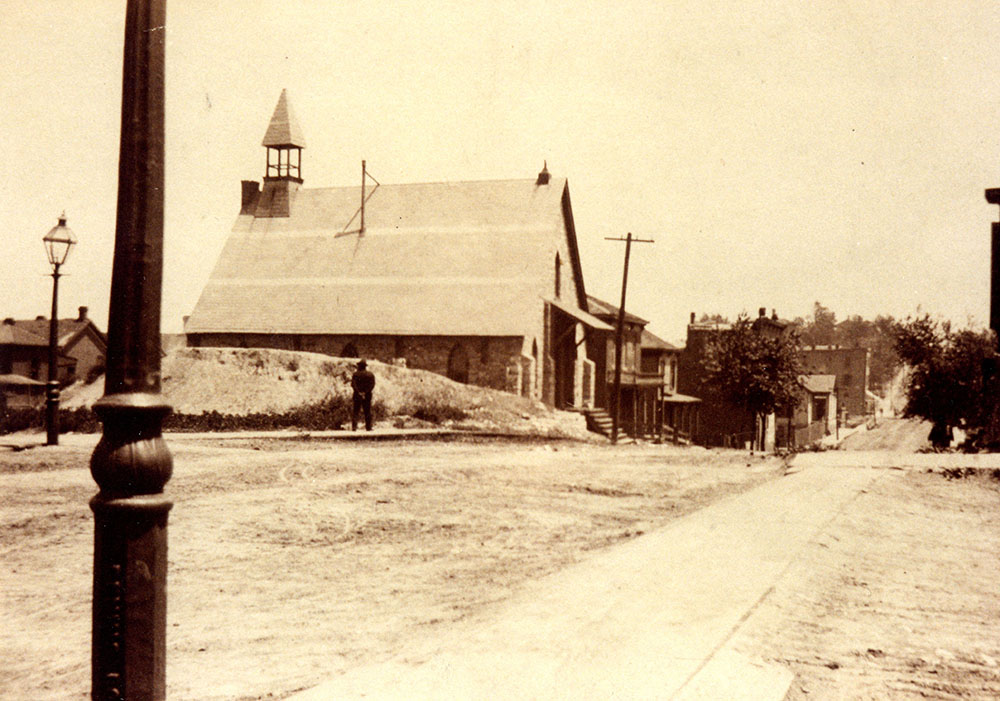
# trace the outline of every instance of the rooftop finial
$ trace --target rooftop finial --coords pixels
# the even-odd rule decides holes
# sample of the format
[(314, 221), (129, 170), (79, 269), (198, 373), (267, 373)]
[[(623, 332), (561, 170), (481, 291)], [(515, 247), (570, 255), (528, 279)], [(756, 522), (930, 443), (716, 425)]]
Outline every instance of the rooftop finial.
[(547, 168), (547, 159), (543, 163), (543, 169), (539, 173), (536, 181), (536, 185), (545, 185), (549, 183), (550, 178), (550, 174)]

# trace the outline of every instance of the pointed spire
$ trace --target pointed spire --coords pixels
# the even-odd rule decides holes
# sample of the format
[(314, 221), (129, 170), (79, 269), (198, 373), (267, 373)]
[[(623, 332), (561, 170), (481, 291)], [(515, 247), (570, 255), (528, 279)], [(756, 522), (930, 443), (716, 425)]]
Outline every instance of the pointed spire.
[(306, 144), (304, 137), (289, 103), (287, 96), (287, 90), (283, 89), (276, 106), (266, 133), (261, 144), (266, 147), (287, 147), (304, 148)]

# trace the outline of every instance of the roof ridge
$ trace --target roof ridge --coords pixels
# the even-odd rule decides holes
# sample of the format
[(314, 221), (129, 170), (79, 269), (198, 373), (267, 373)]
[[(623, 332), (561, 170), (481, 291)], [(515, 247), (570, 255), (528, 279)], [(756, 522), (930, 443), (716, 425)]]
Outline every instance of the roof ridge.
[[(445, 180), (399, 183), (380, 183), (379, 187), (383, 188), (388, 187), (422, 186), (425, 185), (455, 185), (478, 184), (513, 183), (535, 183), (535, 178), (509, 178), (507, 179), (497, 178), (495, 179), (473, 180)], [(308, 187), (303, 187), (299, 188), (298, 192), (311, 191), (348, 189), (359, 189), (361, 185), (355, 185)], [(567, 181), (567, 177), (553, 179), (557, 181)]]

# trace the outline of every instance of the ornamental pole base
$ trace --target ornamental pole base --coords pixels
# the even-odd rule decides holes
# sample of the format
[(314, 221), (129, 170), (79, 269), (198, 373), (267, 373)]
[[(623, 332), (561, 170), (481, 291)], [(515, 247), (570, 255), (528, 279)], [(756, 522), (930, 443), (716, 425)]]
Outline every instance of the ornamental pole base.
[(124, 699), (161, 700), (165, 698), (165, 656), (167, 541), (167, 515), (173, 503), (159, 494), (120, 498), (108, 498), (98, 494), (89, 502), (95, 518), (92, 654), (92, 698), (101, 701), (118, 701)]
[(47, 384), (46, 399), (46, 421), (47, 445), (58, 445), (59, 427), (59, 417), (58, 412), (60, 400), (60, 390), (57, 382), (54, 381)]

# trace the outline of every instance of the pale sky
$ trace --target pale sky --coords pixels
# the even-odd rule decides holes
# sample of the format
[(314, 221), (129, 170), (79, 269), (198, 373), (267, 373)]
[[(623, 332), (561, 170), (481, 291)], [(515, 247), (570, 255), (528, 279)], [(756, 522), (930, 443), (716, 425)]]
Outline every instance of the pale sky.
[[(964, 324), (988, 322), (990, 225), (999, 212), (984, 200), (983, 189), (1000, 186), (1000, 15), (992, 2), (715, 2), (497, 2), (489, 3), (280, 0), (174, 0), (168, 2), (165, 266), (162, 329), (177, 333), (197, 300), (239, 210), (240, 179), (262, 179), (265, 153), (260, 143), (281, 89), (286, 88), (307, 142), (302, 164), (306, 187), (358, 185), (362, 158), (381, 183), (532, 178), (546, 159), (552, 175), (569, 179), (587, 292), (618, 304), (624, 245), (603, 238), (631, 233), (656, 241), (633, 247), (627, 306), (667, 340), (682, 341), (689, 312), (732, 315), (764, 306), (787, 318), (809, 315), (816, 300), (845, 316), (909, 315), (920, 309)], [(7, 0), (0, 5), (0, 224), (4, 249), (0, 315), (28, 318), (50, 311), (51, 280), (41, 241), (63, 210), (79, 240), (60, 279), (61, 317), (86, 304), (100, 327), (106, 327), (115, 220), (124, 0)]]

